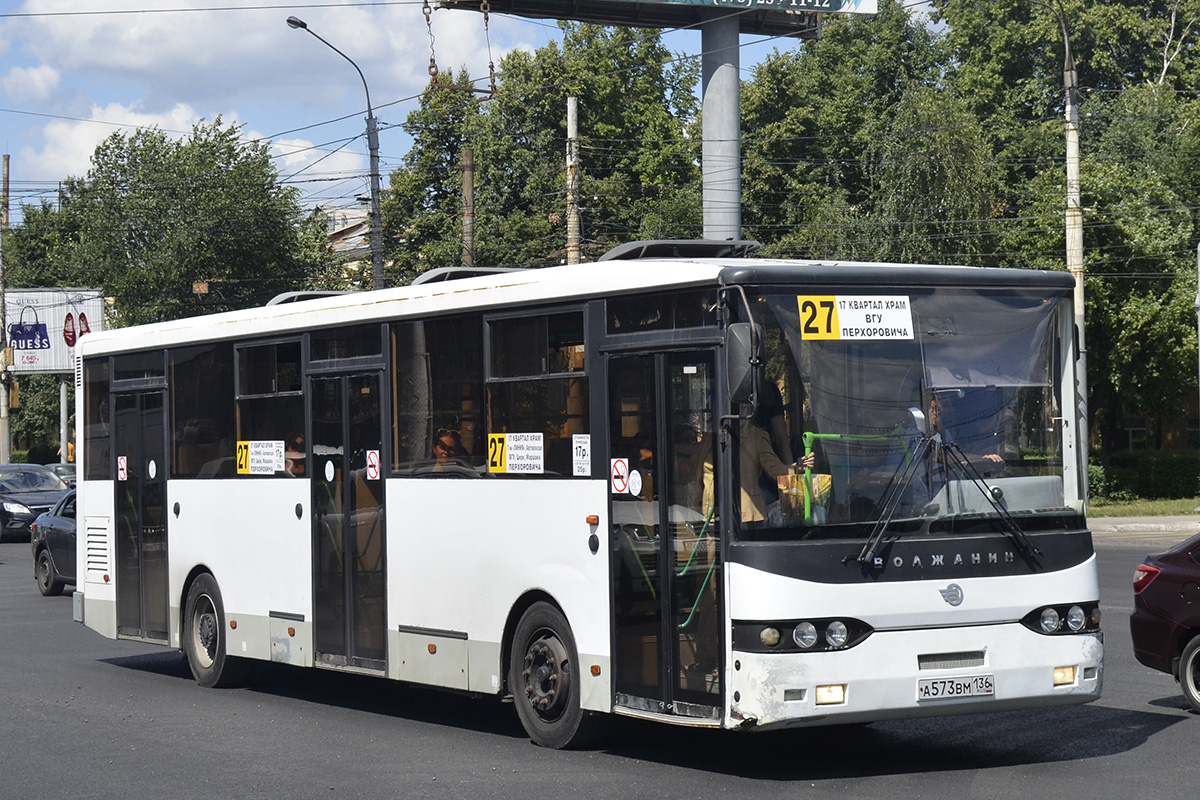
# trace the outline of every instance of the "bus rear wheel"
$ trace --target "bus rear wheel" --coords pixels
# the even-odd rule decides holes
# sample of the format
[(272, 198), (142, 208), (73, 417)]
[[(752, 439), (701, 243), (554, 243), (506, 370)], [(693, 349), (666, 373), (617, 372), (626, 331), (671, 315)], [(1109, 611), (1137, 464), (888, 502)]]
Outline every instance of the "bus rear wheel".
[(582, 748), (594, 743), (602, 734), (607, 722), (607, 717), (581, 709), (581, 692), (577, 650), (569, 625), (561, 611), (547, 602), (537, 602), (524, 612), (515, 630), (510, 656), (509, 685), (520, 720), (525, 730), (538, 745), (556, 749)]
[(209, 574), (202, 574), (196, 578), (189, 590), (185, 606), (183, 648), (196, 683), (206, 688), (234, 686), (243, 683), (249, 675), (250, 661), (229, 656), (226, 651), (225, 620), (222, 597), (215, 578)]

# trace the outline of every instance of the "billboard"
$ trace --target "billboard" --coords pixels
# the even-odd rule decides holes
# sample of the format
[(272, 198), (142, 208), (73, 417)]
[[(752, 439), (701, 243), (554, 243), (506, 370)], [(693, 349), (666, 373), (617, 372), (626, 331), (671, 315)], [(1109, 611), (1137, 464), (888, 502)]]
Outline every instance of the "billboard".
[(20, 374), (51, 373), (73, 373), (75, 344), (84, 335), (102, 329), (104, 316), (104, 301), (100, 290), (69, 289), (7, 289), (4, 293), (5, 315), (4, 344), (12, 350), (12, 372)]
[[(715, 17), (737, 14), (740, 33), (776, 36), (786, 35), (804, 38), (814, 38), (819, 35), (819, 14), (830, 12), (841, 13), (874, 14), (877, 10), (877, 0), (488, 0), (489, 12), (510, 14), (535, 19), (559, 19), (607, 25), (654, 28), (695, 27)], [(439, 7), (479, 11), (481, 7), (479, 0), (439, 0)]]

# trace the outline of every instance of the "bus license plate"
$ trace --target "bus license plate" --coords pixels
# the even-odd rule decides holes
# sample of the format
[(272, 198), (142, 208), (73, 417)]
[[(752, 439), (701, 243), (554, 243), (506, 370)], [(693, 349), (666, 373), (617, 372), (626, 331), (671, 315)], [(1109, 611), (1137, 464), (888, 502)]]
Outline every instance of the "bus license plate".
[(927, 679), (918, 680), (918, 700), (948, 699), (961, 697), (988, 696), (994, 695), (994, 675), (980, 675), (967, 677)]

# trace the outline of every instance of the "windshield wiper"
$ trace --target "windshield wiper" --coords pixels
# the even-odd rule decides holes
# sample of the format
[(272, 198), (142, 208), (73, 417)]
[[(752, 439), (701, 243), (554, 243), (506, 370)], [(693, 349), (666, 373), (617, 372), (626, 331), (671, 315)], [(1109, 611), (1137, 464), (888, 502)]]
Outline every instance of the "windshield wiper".
[(943, 443), (940, 434), (920, 438), (911, 458), (895, 472), (885, 492), (882, 509), (864, 546), (857, 556), (847, 556), (842, 563), (852, 559), (864, 564), (871, 564), (884, 534), (892, 521), (907, 489), (912, 482), (921, 461), (931, 453), (941, 461), (945, 474), (947, 459), (972, 482), (996, 512), (1002, 532), (1016, 543), (1022, 555), (1026, 557), (1043, 555), (999, 501), (1003, 496), (1002, 489), (989, 485), (972, 464), (958, 445)]
[(949, 455), (951, 460), (982, 494), (996, 512), (1000, 522), (1001, 530), (1016, 543), (1024, 556), (1029, 557), (1043, 555), (999, 501), (1003, 496), (1003, 491), (998, 487), (990, 486), (957, 444), (951, 443), (939, 446), (942, 452)]
[(843, 564), (853, 559), (863, 564), (869, 564), (872, 560), (885, 531), (892, 520), (903, 498), (903, 494), (911, 483), (919, 465), (931, 447), (940, 444), (940, 434), (932, 437), (923, 436), (919, 441), (912, 456), (895, 472), (886, 489), (883, 506), (870, 535), (857, 556), (849, 555), (843, 559)]

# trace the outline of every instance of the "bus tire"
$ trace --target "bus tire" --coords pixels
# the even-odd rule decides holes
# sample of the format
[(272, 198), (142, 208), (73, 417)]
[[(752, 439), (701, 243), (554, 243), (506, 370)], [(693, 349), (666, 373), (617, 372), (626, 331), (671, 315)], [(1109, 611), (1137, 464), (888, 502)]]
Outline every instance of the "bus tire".
[(207, 688), (235, 686), (244, 682), (249, 675), (250, 661), (227, 655), (223, 602), (217, 582), (211, 574), (206, 573), (198, 576), (190, 587), (185, 606), (183, 642), (185, 654), (194, 678), (199, 685)]
[(61, 595), (65, 584), (59, 579), (55, 572), (51, 558), (47, 550), (43, 549), (38, 552), (35, 567), (35, 575), (40, 593), (44, 596), (56, 596)]
[(1183, 695), (1191, 707), (1195, 712), (1200, 713), (1200, 635), (1192, 638), (1183, 651), (1179, 667), (1179, 680)]
[(578, 749), (594, 743), (602, 734), (607, 722), (607, 716), (582, 710), (580, 701), (581, 693), (577, 649), (568, 623), (560, 610), (547, 602), (536, 602), (525, 611), (515, 629), (510, 656), (509, 685), (521, 724), (536, 744), (553, 749)]

